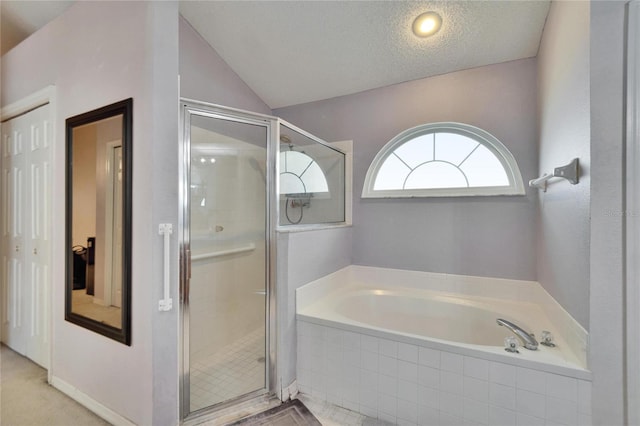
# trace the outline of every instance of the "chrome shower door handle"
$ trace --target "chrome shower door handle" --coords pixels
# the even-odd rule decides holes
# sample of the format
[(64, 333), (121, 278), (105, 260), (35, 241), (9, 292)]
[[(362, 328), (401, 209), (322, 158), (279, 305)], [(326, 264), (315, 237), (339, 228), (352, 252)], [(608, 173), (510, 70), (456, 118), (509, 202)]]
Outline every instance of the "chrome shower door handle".
[(185, 302), (189, 302), (190, 292), (190, 282), (192, 275), (192, 269), (191, 250), (187, 249), (185, 252), (184, 264), (185, 276), (185, 282), (183, 298)]

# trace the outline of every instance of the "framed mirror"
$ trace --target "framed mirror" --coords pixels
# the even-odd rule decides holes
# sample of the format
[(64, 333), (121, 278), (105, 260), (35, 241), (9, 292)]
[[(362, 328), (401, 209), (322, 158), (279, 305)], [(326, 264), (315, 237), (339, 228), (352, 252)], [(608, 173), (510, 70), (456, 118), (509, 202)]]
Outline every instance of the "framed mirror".
[(76, 324), (128, 345), (131, 345), (131, 230), (132, 208), (132, 115), (133, 99), (125, 100), (66, 119), (66, 286), (65, 319)]

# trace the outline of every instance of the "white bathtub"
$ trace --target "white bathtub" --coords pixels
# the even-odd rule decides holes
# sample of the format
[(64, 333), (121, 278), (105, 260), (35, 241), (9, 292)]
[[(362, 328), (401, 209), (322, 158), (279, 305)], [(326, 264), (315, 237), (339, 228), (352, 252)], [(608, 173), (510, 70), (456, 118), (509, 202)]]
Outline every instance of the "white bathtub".
[[(483, 424), (528, 422), (533, 423), (590, 424), (590, 373), (586, 367), (586, 332), (535, 282), (460, 276), (357, 266), (353, 265), (300, 288), (296, 293), (298, 334), (298, 384), (300, 391), (367, 415), (405, 424), (436, 424), (468, 421)], [(504, 338), (512, 333), (495, 323), (497, 318), (504, 318), (539, 336), (542, 330), (552, 331), (557, 347), (551, 348), (540, 345), (536, 352), (521, 347), (517, 355), (504, 351)]]
[[(326, 313), (334, 313), (334, 319), (375, 329), (422, 337), (436, 341), (488, 346), (501, 346), (505, 338), (511, 334), (507, 329), (497, 326), (496, 321), (498, 317), (517, 322), (526, 328), (532, 325), (528, 320), (526, 324), (515, 319), (513, 314), (513, 304), (500, 301), (490, 301), (467, 298), (427, 291), (417, 291), (405, 288), (400, 290), (363, 289), (342, 293), (336, 303), (321, 304), (315, 305), (316, 309), (328, 308)], [(534, 311), (534, 306), (522, 306), (527, 310)], [(310, 308), (307, 313), (314, 312)]]

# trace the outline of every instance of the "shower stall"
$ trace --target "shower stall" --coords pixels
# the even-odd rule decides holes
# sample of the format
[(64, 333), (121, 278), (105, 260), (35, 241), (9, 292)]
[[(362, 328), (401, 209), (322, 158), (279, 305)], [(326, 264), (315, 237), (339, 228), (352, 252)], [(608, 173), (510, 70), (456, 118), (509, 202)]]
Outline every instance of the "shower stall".
[(205, 416), (232, 405), (255, 398), (272, 398), (276, 388), (276, 255), (275, 232), (280, 227), (344, 222), (344, 189), (345, 155), (325, 142), (278, 118), (184, 99), (181, 104), (182, 148), (180, 197), (181, 201), (180, 229), (182, 334), (181, 415), (183, 419)]

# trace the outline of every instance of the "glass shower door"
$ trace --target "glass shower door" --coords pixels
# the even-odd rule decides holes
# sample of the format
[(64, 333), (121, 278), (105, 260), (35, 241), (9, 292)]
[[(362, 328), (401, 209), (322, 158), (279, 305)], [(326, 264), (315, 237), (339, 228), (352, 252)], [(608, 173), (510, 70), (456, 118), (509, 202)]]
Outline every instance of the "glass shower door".
[(267, 390), (268, 355), (266, 306), (268, 265), (267, 236), (267, 183), (266, 174), (268, 127), (262, 124), (216, 116), (191, 114), (189, 122), (190, 140), (190, 154), (188, 208), (188, 238), (191, 257), (191, 272), (185, 304), (188, 315), (188, 390), (188, 413), (193, 412)]

